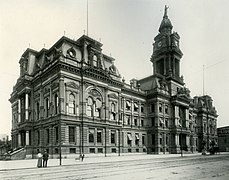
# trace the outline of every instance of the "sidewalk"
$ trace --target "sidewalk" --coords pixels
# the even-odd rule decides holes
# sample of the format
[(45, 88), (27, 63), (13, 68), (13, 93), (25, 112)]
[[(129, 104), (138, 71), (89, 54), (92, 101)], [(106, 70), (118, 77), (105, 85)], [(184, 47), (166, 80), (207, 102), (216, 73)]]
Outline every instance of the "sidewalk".
[[(104, 162), (124, 161), (129, 160), (135, 160), (154, 159), (163, 159), (175, 157), (180, 157), (181, 155), (179, 154), (163, 154), (159, 155), (151, 154), (121, 154), (121, 156), (115, 155), (108, 155), (107, 157), (101, 156), (88, 156), (86, 155), (83, 162), (79, 161), (81, 160), (76, 160), (72, 158), (66, 159), (62, 159), (61, 164), (62, 162), (62, 166), (70, 165), (83, 164), (97, 163)], [(6, 170), (17, 169), (36, 168), (37, 168), (37, 159), (30, 159), (26, 160), (14, 160), (4, 161), (0, 161), (0, 171)], [(48, 167), (55, 167), (60, 166), (60, 160), (58, 159), (49, 159), (48, 162)], [(202, 154), (198, 153), (199, 154), (195, 153), (196, 154), (185, 154), (183, 155), (184, 157), (191, 156), (199, 156)]]

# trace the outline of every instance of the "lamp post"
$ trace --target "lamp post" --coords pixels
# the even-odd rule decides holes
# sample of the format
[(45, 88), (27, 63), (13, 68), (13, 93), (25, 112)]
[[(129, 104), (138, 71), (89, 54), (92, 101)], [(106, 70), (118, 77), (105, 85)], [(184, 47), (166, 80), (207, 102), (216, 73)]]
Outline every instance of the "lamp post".
[(62, 159), (61, 146), (61, 119), (59, 119), (59, 164), (61, 167), (62, 163)]
[(82, 107), (81, 112), (82, 110), (81, 115), (81, 145), (80, 152), (80, 156), (81, 158), (84, 154), (84, 136), (83, 125), (84, 113), (83, 115), (84, 111), (84, 108), (83, 97), (84, 99), (83, 94), (83, 61), (82, 59), (80, 68), (81, 84), (81, 103)]
[(180, 136), (180, 145), (181, 153), (181, 157), (183, 157), (183, 153), (182, 144), (182, 124), (180, 124), (181, 131)]

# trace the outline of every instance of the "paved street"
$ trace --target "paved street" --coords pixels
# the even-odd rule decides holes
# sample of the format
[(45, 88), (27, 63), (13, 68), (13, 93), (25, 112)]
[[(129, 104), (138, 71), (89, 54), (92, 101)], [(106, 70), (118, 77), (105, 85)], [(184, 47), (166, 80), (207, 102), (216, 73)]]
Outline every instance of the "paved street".
[(0, 174), (2, 179), (6, 180), (21, 179), (64, 179), (68, 180), (83, 179), (95, 179), (99, 180), (112, 179), (126, 180), (131, 179), (135, 179), (139, 180), (144, 179), (164, 179), (171, 180), (184, 179), (188, 180), (195, 179), (219, 179), (225, 180), (229, 179), (229, 154), (223, 154), (211, 156), (193, 155), (185, 155), (183, 158), (178, 155), (156, 155), (128, 156), (114, 157), (86, 158), (84, 162), (69, 160), (64, 160), (65, 165), (59, 166), (53, 164), (58, 162), (58, 160), (50, 160), (50, 166), (47, 168), (36, 168), (29, 165), (32, 161), (35, 165), (37, 160), (24, 160), (24, 167), (17, 168), (15, 163), (19, 163), (22, 161), (9, 161), (6, 163), (12, 163), (12, 168), (3, 168), (2, 165), (5, 162), (1, 162), (1, 167)]

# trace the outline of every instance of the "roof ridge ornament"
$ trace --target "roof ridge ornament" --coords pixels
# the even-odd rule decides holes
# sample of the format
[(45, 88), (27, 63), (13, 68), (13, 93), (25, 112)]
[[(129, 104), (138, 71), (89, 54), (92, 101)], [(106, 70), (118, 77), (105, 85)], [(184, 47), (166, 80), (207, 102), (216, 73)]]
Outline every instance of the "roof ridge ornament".
[(168, 18), (167, 11), (169, 7), (170, 6), (167, 6), (165, 5), (164, 15), (163, 18)]

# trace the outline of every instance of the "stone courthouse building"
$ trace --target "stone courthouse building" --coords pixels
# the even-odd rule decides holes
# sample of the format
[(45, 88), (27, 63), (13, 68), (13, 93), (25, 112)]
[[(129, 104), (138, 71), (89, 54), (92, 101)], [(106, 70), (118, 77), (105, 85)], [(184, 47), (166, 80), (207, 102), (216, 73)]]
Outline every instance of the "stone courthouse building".
[(180, 48), (178, 33), (172, 31), (173, 26), (167, 15), (167, 8), (165, 8), (164, 16), (160, 25), (158, 34), (154, 39), (152, 56), (150, 60), (153, 68), (153, 74), (140, 80), (132, 79), (128, 85), (120, 74), (114, 63), (116, 59), (103, 54), (101, 43), (85, 35), (81, 36), (78, 40), (72, 40), (64, 36), (60, 39), (49, 49), (43, 49), (39, 51), (28, 49), (23, 53), (20, 59), (20, 75), (14, 87), (10, 99), (12, 110), (12, 145), (15, 150), (23, 149), (27, 157), (31, 157), (39, 151), (47, 150), (52, 157), (58, 157), (60, 152), (64, 156), (79, 154), (99, 154), (118, 153), (148, 153), (152, 154), (171, 153), (180, 153), (181, 149), (190, 152), (196, 152), (201, 150), (205, 141), (208, 147), (211, 140), (217, 140), (217, 113), (212, 103), (211, 97), (206, 95), (190, 98), (190, 92), (185, 86), (184, 80), (180, 73), (180, 62), (183, 54)]

